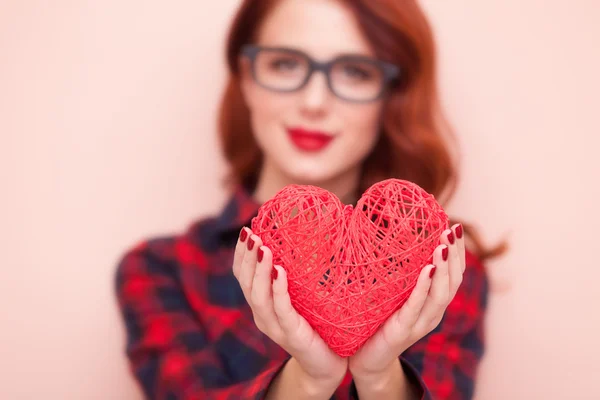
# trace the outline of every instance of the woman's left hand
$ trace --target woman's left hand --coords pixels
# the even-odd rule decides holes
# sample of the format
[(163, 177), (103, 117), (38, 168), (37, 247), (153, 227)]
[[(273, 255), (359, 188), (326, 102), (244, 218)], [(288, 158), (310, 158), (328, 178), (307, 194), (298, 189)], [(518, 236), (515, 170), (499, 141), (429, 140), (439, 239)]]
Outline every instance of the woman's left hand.
[(398, 361), (398, 356), (420, 339), (433, 330), (440, 322), (448, 305), (456, 293), (462, 281), (463, 273), (465, 269), (465, 250), (462, 226), (458, 224), (442, 233), (440, 244), (434, 251), (433, 264), (423, 268), (414, 289), (406, 303), (384, 323), (374, 336), (369, 339), (354, 355), (349, 358), (349, 370), (355, 378), (376, 377), (389, 371)]

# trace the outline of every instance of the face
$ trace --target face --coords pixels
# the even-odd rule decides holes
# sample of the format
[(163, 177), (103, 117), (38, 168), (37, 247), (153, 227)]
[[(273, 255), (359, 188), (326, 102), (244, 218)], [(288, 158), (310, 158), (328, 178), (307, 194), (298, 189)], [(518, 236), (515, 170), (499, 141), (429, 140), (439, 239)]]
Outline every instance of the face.
[[(377, 141), (383, 100), (379, 99), (367, 102), (353, 102), (340, 98), (330, 91), (325, 74), (315, 72), (300, 90), (284, 92), (271, 90), (257, 83), (252, 76), (249, 59), (242, 57), (242, 90), (251, 114), (251, 123), (256, 140), (264, 155), (266, 168), (277, 168), (279, 173), (292, 182), (316, 185), (359, 170), (362, 162), (368, 155)], [(351, 11), (337, 0), (280, 0), (262, 24), (255, 44), (260, 46), (296, 49), (318, 62), (326, 62), (343, 55), (375, 57), (370, 45), (360, 30)], [(298, 59), (280, 58), (274, 55), (263, 59), (269, 69), (277, 68), (276, 84), (283, 85), (294, 80), (304, 64)], [(353, 83), (357, 79), (366, 79), (365, 71), (358, 70), (350, 63), (342, 64), (330, 72), (339, 84), (340, 92), (353, 95), (360, 87)]]

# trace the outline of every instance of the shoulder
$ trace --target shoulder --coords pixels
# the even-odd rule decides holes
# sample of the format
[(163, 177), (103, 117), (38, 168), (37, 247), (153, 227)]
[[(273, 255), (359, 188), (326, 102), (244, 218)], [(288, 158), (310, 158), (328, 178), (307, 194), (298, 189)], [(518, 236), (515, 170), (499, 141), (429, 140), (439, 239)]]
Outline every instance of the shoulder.
[(475, 292), (483, 295), (487, 295), (488, 283), (488, 279), (485, 264), (475, 253), (467, 249), (465, 252), (465, 270), (463, 276), (463, 282), (460, 289), (465, 290), (471, 293)]
[(126, 281), (135, 280), (139, 285), (143, 284), (143, 280), (154, 279), (165, 277), (175, 278), (183, 266), (192, 264), (198, 266), (205, 265), (205, 258), (212, 250), (211, 236), (210, 232), (215, 219), (211, 217), (191, 222), (186, 229), (172, 234), (145, 238), (140, 240), (124, 250), (117, 260), (116, 273), (116, 282), (118, 290)]

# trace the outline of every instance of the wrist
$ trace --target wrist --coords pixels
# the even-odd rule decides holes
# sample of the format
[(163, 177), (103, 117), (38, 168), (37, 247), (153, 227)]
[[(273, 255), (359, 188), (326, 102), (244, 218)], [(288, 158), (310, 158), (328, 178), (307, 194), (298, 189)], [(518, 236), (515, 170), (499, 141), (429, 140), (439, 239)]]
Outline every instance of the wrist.
[(288, 360), (283, 369), (270, 384), (265, 397), (268, 400), (280, 399), (299, 400), (306, 400), (329, 399), (334, 393), (340, 383), (328, 378), (316, 378), (312, 376), (303, 369), (296, 359), (292, 357)]
[(308, 394), (317, 395), (321, 393), (333, 393), (340, 384), (343, 379), (343, 375), (338, 377), (337, 375), (325, 376), (315, 376), (304, 370), (294, 357), (289, 362), (291, 367), (294, 371), (294, 373), (298, 376), (300, 384), (304, 392)]
[(398, 358), (396, 358), (393, 363), (380, 371), (361, 374), (353, 374), (353, 379), (360, 399), (381, 399), (385, 398), (404, 399), (419, 399), (423, 396), (419, 392), (419, 390), (411, 385)]
[(398, 358), (393, 358), (388, 364), (382, 365), (378, 365), (377, 369), (371, 368), (367, 368), (363, 365), (357, 365), (351, 361), (349, 364), (349, 370), (354, 379), (369, 380), (375, 380), (380, 379), (388, 374), (393, 371), (395, 367), (399, 362)]
[(362, 370), (358, 369), (350, 370), (355, 384), (360, 385), (367, 385), (373, 388), (384, 388), (392, 381), (400, 375), (403, 375), (403, 370), (399, 360), (396, 358), (388, 365), (379, 370)]

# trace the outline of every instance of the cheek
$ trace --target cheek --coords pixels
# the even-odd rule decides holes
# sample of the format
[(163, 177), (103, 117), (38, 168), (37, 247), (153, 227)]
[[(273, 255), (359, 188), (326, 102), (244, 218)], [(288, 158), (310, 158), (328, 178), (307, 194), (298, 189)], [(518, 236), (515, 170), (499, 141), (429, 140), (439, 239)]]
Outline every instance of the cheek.
[(253, 120), (264, 122), (271, 121), (281, 114), (286, 107), (285, 101), (275, 93), (268, 91), (253, 83), (251, 83), (246, 86), (245, 95), (247, 103), (253, 118)]
[(376, 104), (372, 105), (363, 105), (361, 110), (356, 109), (346, 113), (346, 125), (349, 132), (351, 132), (352, 141), (359, 145), (368, 146), (374, 143), (379, 135), (381, 124), (381, 120), (382, 104)]
[(259, 87), (255, 87), (247, 92), (247, 103), (250, 110), (252, 131), (261, 148), (266, 151), (267, 142), (278, 137), (277, 133), (285, 122), (283, 116), (290, 107), (285, 100), (284, 96), (279, 96), (275, 93), (270, 92)]

